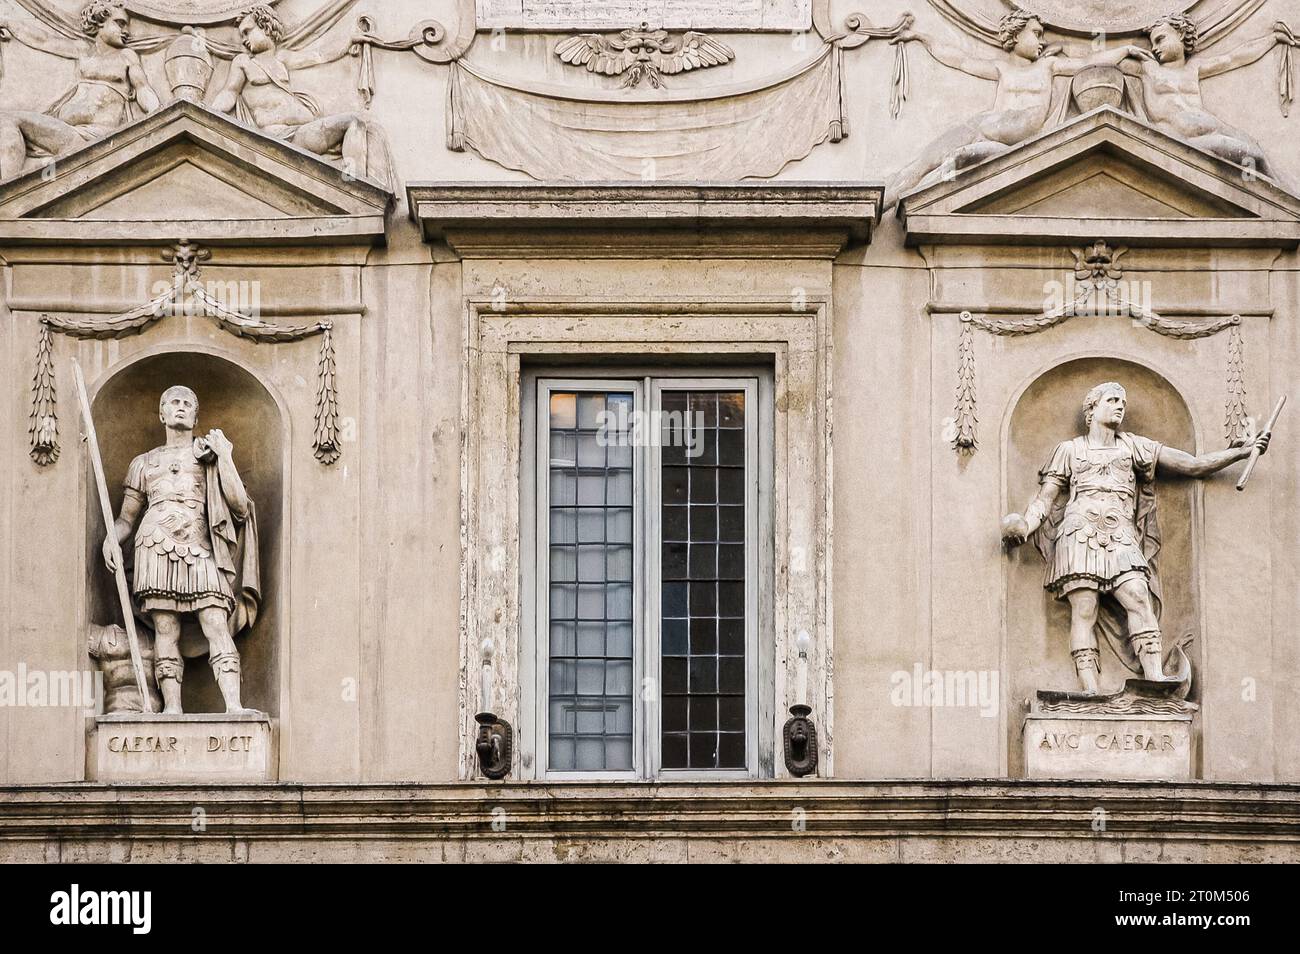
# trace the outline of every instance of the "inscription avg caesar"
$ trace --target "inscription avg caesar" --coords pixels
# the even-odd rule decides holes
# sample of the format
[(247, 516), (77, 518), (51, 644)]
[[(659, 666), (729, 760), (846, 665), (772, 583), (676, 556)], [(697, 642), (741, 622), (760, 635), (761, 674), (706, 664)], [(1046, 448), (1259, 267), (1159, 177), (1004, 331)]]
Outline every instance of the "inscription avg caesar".
[(186, 386), (172, 386), (162, 394), (158, 415), (167, 432), (167, 443), (136, 457), (128, 469), (120, 514), (104, 542), (103, 555), (110, 572), (117, 573), (116, 548), (134, 534), (134, 574), (131, 588), (139, 615), (150, 617), (155, 633), (155, 674), (166, 714), (182, 713), (181, 693), (184, 665), (180, 651), (181, 616), (194, 614), (209, 645), (210, 662), (228, 713), (252, 712), (242, 706), (240, 657), (233, 636), (254, 624), (259, 598), (255, 509), (232, 459), (232, 444), (218, 428), (198, 440), (193, 435), (199, 407), (198, 397)]
[(1002, 522), (1002, 538), (1012, 548), (1034, 535), (1047, 566), (1044, 586), (1058, 599), (1068, 601), (1071, 609), (1071, 653), (1083, 693), (1099, 694), (1098, 628), (1104, 633), (1122, 660), (1149, 681), (1166, 681), (1159, 619), (1160, 603), (1156, 559), (1160, 546), (1154, 482), (1158, 474), (1202, 479), (1236, 462), (1266, 451), (1271, 437), (1266, 431), (1244, 445), (1197, 456), (1121, 429), (1128, 401), (1124, 387), (1111, 381), (1092, 388), (1084, 399), (1086, 434), (1060, 443), (1040, 472), (1040, 488), (1024, 512), (1008, 514)]

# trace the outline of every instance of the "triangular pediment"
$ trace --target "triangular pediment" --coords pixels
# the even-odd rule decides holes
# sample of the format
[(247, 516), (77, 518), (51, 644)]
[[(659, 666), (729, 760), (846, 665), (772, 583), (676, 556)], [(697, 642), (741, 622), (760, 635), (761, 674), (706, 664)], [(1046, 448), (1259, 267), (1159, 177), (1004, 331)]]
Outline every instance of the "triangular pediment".
[(1038, 244), (1086, 240), (1097, 235), (1136, 244), (1185, 245), (1253, 245), (1295, 247), (1300, 243), (1300, 200), (1263, 177), (1247, 175), (1241, 168), (1158, 131), (1129, 115), (1105, 106), (939, 182), (902, 197), (899, 214), (905, 221), (909, 244), (936, 243)]
[(380, 241), (392, 194), (378, 184), (347, 175), (327, 161), (195, 104), (180, 100), (58, 160), (50, 171), (37, 169), (0, 184), (0, 241), (149, 242), (183, 237), (210, 244), (253, 241), (266, 242)]

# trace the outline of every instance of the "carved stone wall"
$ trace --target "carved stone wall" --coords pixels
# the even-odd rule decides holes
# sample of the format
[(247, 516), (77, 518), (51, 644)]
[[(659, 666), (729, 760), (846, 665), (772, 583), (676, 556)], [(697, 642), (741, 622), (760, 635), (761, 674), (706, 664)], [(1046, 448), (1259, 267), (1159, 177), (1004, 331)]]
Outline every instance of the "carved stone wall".
[[(213, 419), (235, 415), (236, 454), (262, 497), (280, 498), (268, 546), (268, 617), (247, 645), (251, 700), (279, 718), (279, 778), (286, 782), (457, 782), (477, 774), (470, 732), (478, 701), (474, 648), (487, 631), (497, 640), (504, 713), (518, 720), (518, 369), (541, 357), (595, 363), (742, 354), (773, 369), (784, 460), (773, 476), (785, 508), (775, 519), (773, 734), (798, 664), (791, 641), (804, 626), (814, 635), (811, 694), (824, 774), (839, 778), (1001, 778), (1019, 772), (1017, 737), (1027, 691), (1069, 675), (1060, 608), (1042, 594), (1036, 555), (1001, 550), (997, 521), (1031, 489), (1049, 436), (1074, 426), (1077, 384), (1093, 374), (1130, 379), (1135, 421), (1189, 451), (1219, 450), (1281, 395), (1300, 393), (1300, 198), (1118, 109), (1080, 118), (1065, 83), (1051, 93), (1065, 110), (1011, 153), (949, 171), (889, 214), (773, 192), (714, 203), (691, 192), (718, 178), (746, 188), (825, 182), (832, 191), (888, 181), (959, 120), (990, 110), (996, 82), (943, 65), (904, 33), (940, 38), (968, 59), (1015, 63), (987, 34), (1006, 5), (949, 0), (676, 5), (672, 9), (807, 11), (808, 30), (678, 17), (659, 23), (675, 41), (699, 32), (735, 56), (677, 71), (591, 70), (556, 47), (587, 32), (601, 50), (640, 20), (608, 18), (571, 27), (475, 29), (488, 5), (461, 0), (279, 0), (287, 53), (341, 52), (338, 60), (290, 69), (291, 85), (331, 117), (367, 113), (350, 146), (390, 147), (393, 193), (344, 156), (320, 156), (213, 107), (240, 52), (233, 22), (207, 22), (214, 70), (200, 103), (174, 103), (44, 165), (0, 184), (0, 670), (83, 668), (85, 624), (113, 607), (95, 558), (96, 515), (69, 370), (75, 356), (92, 384), (115, 493), (136, 429), (124, 419), (144, 405), (148, 366), (201, 375), (197, 355), (239, 368), (211, 387), (252, 390), (251, 403), (214, 398)], [(1172, 621), (1197, 632), (1199, 776), (1259, 785), (1300, 782), (1299, 665), (1300, 444), (1291, 406), (1245, 493), (1231, 489), (1237, 468), (1197, 488), (1167, 487)], [(1248, 134), (1283, 174), (1300, 179), (1291, 46), (1282, 42), (1251, 63), (1202, 79), (1205, 108)], [(104, 322), (145, 306), (176, 271), (160, 254), (187, 239), (209, 251), (203, 279), (258, 285), (261, 327), (200, 311), (165, 315), (119, 336), (42, 335), (42, 322)], [(0, 705), (0, 783), (80, 782), (85, 776), (84, 716), (67, 708)], [(0, 38), (3, 108), (41, 112), (76, 79), (76, 63)], [(1281, 0), (1205, 0), (1143, 7), (1186, 8), (1225, 37), (1194, 56), (1217, 56), (1298, 16)], [(900, 704), (893, 689), (918, 669), (995, 675), (998, 691), (988, 706)], [(473, 201), (421, 213), (411, 183), (545, 187), (493, 228)], [(132, 3), (133, 49), (165, 102), (177, 20), (163, 3)], [(1040, 3), (1048, 44), (1087, 50), (1090, 38), (1064, 15), (1113, 7)], [(49, 27), (38, 9), (75, 17), (74, 0), (0, 0), (0, 20)], [(57, 409), (59, 459), (33, 459), (45, 417), (48, 397)], [(618, 184), (597, 227), (582, 178)], [(1098, 242), (1114, 257), (1094, 272), (1087, 258)], [(1131, 31), (1106, 43), (1149, 43)]]

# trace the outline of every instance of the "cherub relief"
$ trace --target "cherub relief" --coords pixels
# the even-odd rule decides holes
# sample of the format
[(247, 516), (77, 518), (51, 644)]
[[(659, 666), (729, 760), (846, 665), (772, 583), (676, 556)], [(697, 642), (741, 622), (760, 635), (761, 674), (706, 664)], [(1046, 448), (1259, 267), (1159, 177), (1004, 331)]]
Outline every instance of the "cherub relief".
[(1280, 43), (1297, 45), (1288, 32), (1279, 24), (1271, 34), (1242, 44), (1223, 54), (1194, 56), (1198, 42), (1198, 25), (1190, 18), (1181, 14), (1164, 17), (1147, 29), (1152, 51), (1125, 62), (1121, 68), (1140, 82), (1142, 106), (1152, 126), (1216, 156), (1267, 176), (1292, 193), (1300, 195), (1296, 186), (1267, 159), (1261, 146), (1249, 135), (1213, 115), (1203, 104), (1200, 81), (1254, 63)]
[(133, 106), (148, 114), (159, 107), (161, 101), (145, 75), (137, 52), (127, 48), (129, 18), (122, 4), (97, 1), (85, 4), (80, 14), (86, 41), (54, 36), (23, 21), (0, 23), (0, 27), (28, 47), (77, 62), (77, 82), (44, 113), (18, 110), (0, 110), (0, 180), (21, 174), (28, 157), (56, 157), (104, 136), (133, 119)]
[(890, 43), (918, 40), (938, 62), (976, 77), (997, 82), (993, 107), (956, 125), (927, 146), (917, 158), (903, 167), (886, 185), (886, 200), (890, 208), (904, 195), (939, 178), (946, 171), (953, 171), (992, 157), (1044, 130), (1052, 111), (1054, 81), (1094, 65), (1117, 65), (1126, 58), (1145, 53), (1134, 46), (1120, 46), (1085, 57), (1064, 56), (1059, 47), (1046, 47), (1043, 24), (1036, 16), (1015, 7), (999, 23), (999, 41), (1009, 57), (981, 57), (918, 32), (904, 31)]
[(245, 51), (234, 58), (225, 85), (212, 102), (218, 112), (235, 113), (240, 120), (319, 156), (341, 155), (346, 168), (391, 187), (391, 159), (386, 139), (377, 125), (360, 111), (324, 115), (313, 99), (291, 86), (291, 71), (335, 62), (347, 55), (354, 42), (352, 38), (336, 50), (316, 52), (288, 50), (279, 46), (285, 30), (277, 14), (266, 4), (256, 4), (241, 15), (237, 27)]

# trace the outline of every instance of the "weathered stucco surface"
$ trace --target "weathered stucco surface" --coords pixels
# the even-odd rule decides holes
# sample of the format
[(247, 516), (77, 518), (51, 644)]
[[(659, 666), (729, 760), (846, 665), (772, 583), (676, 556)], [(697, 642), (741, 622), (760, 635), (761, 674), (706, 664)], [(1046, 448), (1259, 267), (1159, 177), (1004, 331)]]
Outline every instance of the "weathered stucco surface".
[[(392, 191), (229, 119), (180, 103), (0, 192), (0, 670), (86, 670), (85, 628), (116, 618), (115, 595), (98, 553), (104, 530), (81, 442), (70, 359), (84, 368), (116, 503), (126, 462), (159, 441), (156, 421), (138, 411), (179, 372), (213, 395), (207, 426), (224, 426), (262, 494), (267, 611), (242, 647), (247, 701), (276, 719), (279, 792), (280, 829), (260, 815), (233, 839), (235, 858), (606, 858), (976, 859), (1033, 853), (1044, 860), (1294, 860), (1300, 757), (1300, 407), (1289, 407), (1246, 492), (1232, 490), (1238, 467), (1205, 481), (1161, 484), (1167, 639), (1194, 632), (1193, 779), (1233, 785), (1222, 841), (1167, 841), (1156, 822), (1120, 842), (1080, 848), (1071, 832), (1022, 835), (1015, 806), (1058, 794), (1080, 808), (1091, 797), (1155, 798), (1160, 786), (1090, 792), (985, 783), (1009, 821), (997, 838), (865, 833), (858, 805), (827, 807), (831, 782), (799, 788), (829, 829), (782, 836), (780, 729), (794, 696), (796, 633), (811, 632), (809, 701), (818, 727), (822, 777), (927, 781), (1023, 778), (1020, 726), (1035, 690), (1072, 686), (1067, 611), (1042, 591), (1042, 563), (1030, 545), (1008, 555), (997, 538), (1001, 515), (1023, 506), (1054, 443), (1079, 433), (1082, 394), (1098, 380), (1125, 381), (1135, 430), (1196, 454), (1223, 448), (1234, 372), (1254, 417), (1300, 390), (1300, 198), (1115, 110), (1068, 118), (1055, 134), (926, 186), (898, 210), (880, 187), (949, 127), (990, 107), (994, 84), (949, 68), (907, 41), (908, 94), (890, 115), (896, 46), (853, 30), (898, 23), (981, 56), (1008, 56), (960, 31), (925, 0), (812, 2), (815, 17), (852, 41), (832, 50), (836, 109), (809, 143), (790, 111), (826, 107), (764, 91), (824, 46), (818, 33), (704, 31), (734, 52), (733, 61), (633, 85), (562, 62), (553, 47), (573, 31), (477, 33), (458, 23), (473, 4), (454, 0), (363, 0), (317, 43), (338, 46), (366, 12), (373, 35), (396, 42), (430, 17), (447, 28), (436, 54), (369, 47), (374, 93), (364, 127), (383, 130), (392, 157)], [(502, 796), (473, 783), (480, 640), (495, 638), (497, 711), (519, 726), (520, 370), (549, 360), (670, 362), (705, 358), (756, 363), (774, 371), (773, 591), (766, 593), (774, 658), (774, 782), (718, 794), (718, 813), (762, 801), (763, 839), (716, 821), (688, 837), (586, 839), (579, 831), (511, 840), (484, 837), (482, 819), (434, 820), (413, 842), (361, 829), (384, 814), (357, 788), (355, 847), (301, 848), (303, 785), (413, 783), (429, 798), (545, 815), (545, 798), (568, 799), (563, 784), (535, 798), (518, 764)], [(117, 848), (93, 833), (119, 796), (86, 782), (86, 719), (79, 707), (0, 707), (0, 838), (15, 835), (3, 858), (115, 860)], [(313, 441), (321, 417), (319, 337), (264, 342), (237, 336), (200, 314), (169, 314), (122, 338), (52, 334), (61, 457), (42, 467), (28, 454), (33, 372), (43, 315), (64, 322), (104, 320), (149, 302), (177, 271), (161, 254), (186, 238), (209, 250), (200, 279), (254, 291), (262, 320), (285, 326), (332, 324), (340, 458), (326, 464)], [(568, 148), (591, 170), (590, 138), (556, 138), (566, 116), (680, 126), (613, 144), (607, 182), (547, 182), (556, 192), (518, 194), (533, 178), (489, 159), (488, 131), (448, 116), (449, 102), (476, 103), (473, 73), (519, 84), (501, 103), (558, 102), (555, 124), (522, 107), (476, 116), (493, 137), (562, 165)], [(1205, 108), (1253, 136), (1279, 177), (1300, 181), (1300, 114), (1286, 118), (1274, 92), (1281, 49), (1202, 83)], [(1082, 313), (1026, 334), (995, 334), (979, 324), (1041, 316), (1096, 239), (1123, 251), (1117, 281), (1150, 312)], [(74, 76), (74, 62), (1, 41), (0, 111), (42, 111)], [(995, 682), (989, 705), (900, 704), (898, 685), (928, 671), (983, 674)], [(358, 55), (291, 74), (327, 115), (359, 112)], [(132, 813), (133, 844), (153, 859), (197, 859), (209, 852)], [(1300, 18), (1295, 0), (1267, 0), (1215, 53)], [(753, 148), (694, 153), (722, 113), (731, 111)], [(963, 372), (972, 374), (976, 447), (954, 448)], [(749, 167), (764, 174), (735, 195), (692, 188)], [(141, 52), (144, 73), (168, 103), (162, 46)], [(624, 811), (644, 792), (631, 784), (617, 809), (598, 785), (585, 813)], [(1264, 829), (1243, 822), (1252, 791), (1278, 812)], [(284, 0), (275, 7), (291, 25), (319, 9), (318, 0)], [(1212, 802), (1220, 790), (1190, 784), (1158, 796)], [(1160, 321), (1224, 325), (1200, 337), (1172, 334)], [(34, 22), (26, 5), (0, 0), (0, 22)], [(208, 106), (225, 84), (230, 60), (216, 58)], [(62, 846), (42, 825), (87, 832)], [(1048, 27), (1047, 42), (1089, 43)], [(201, 796), (167, 788), (159, 804)], [(136, 37), (165, 28), (133, 18)], [(769, 175), (773, 155), (796, 159)], [(235, 45), (232, 26), (209, 31)]]

